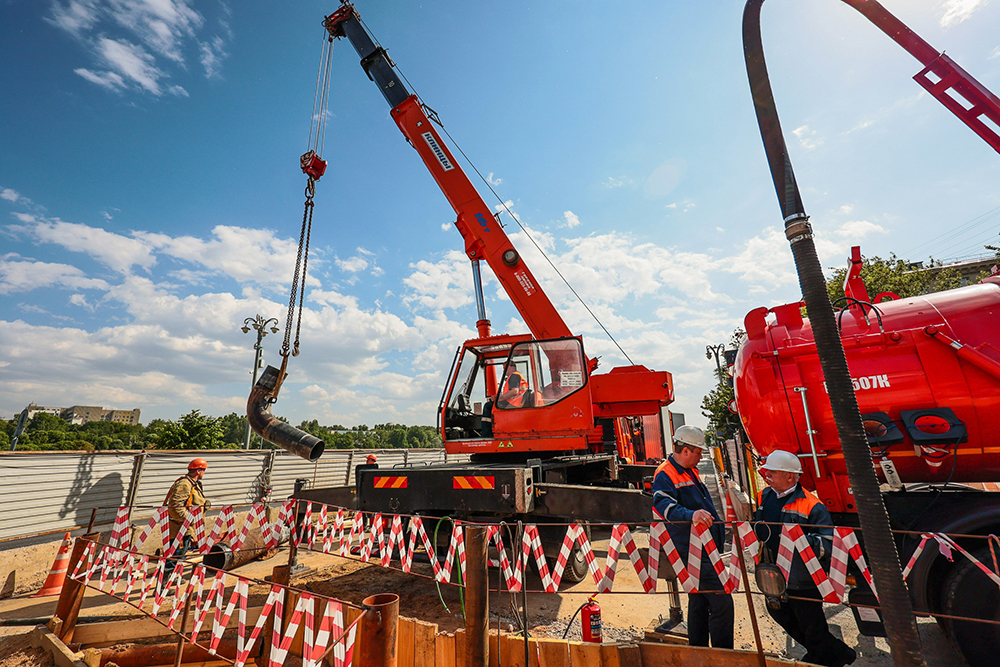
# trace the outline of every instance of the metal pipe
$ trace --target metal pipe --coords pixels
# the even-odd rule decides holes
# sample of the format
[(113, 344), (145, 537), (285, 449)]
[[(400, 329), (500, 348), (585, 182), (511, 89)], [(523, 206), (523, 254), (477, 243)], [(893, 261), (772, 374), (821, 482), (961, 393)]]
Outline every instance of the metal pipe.
[(1000, 364), (976, 349), (955, 340), (946, 335), (935, 325), (924, 328), (926, 335), (951, 348), (958, 357), (968, 362), (996, 379), (1000, 379)]
[[(220, 542), (212, 546), (208, 554), (203, 557), (203, 565), (210, 568), (227, 571), (238, 567), (253, 560), (263, 557), (273, 550), (266, 547), (260, 527), (255, 527), (249, 533), (241, 549), (235, 551), (228, 545)], [(286, 525), (281, 532), (278, 539), (279, 546), (287, 542), (290, 537), (290, 531)]]
[(285, 450), (313, 463), (320, 458), (325, 448), (324, 441), (310, 434), (280, 420), (271, 413), (270, 406), (280, 386), (280, 370), (272, 366), (268, 366), (255, 385), (249, 396), (247, 406), (247, 418), (252, 429), (265, 440)]
[(465, 619), (466, 645), (464, 660), (466, 667), (485, 667), (488, 663), (488, 616), (489, 600), (488, 596), (487, 541), (487, 525), (467, 524), (463, 527), (465, 532), (466, 564), (466, 615)]
[[(100, 648), (100, 667), (115, 663), (121, 667), (146, 667), (153, 665), (183, 664), (177, 662), (178, 646), (175, 642), (168, 644), (134, 644), (127, 647)], [(236, 660), (238, 647), (236, 639), (223, 639), (218, 647), (215, 655), (209, 653), (208, 649), (196, 644), (187, 644), (182, 659), (189, 663), (223, 659)]]
[(476, 301), (478, 320), (487, 320), (484, 298), (482, 286), (482, 282), (480, 264), (480, 260), (474, 259), (472, 264), (474, 287), (474, 292)]
[(808, 388), (804, 387), (795, 387), (794, 391), (800, 394), (802, 401), (806, 424), (806, 431), (810, 443), (811, 455), (814, 463), (816, 479), (818, 479), (822, 476), (820, 471), (816, 447), (813, 434), (818, 433), (811, 428), (809, 412), (805, 394)]
[(397, 630), (399, 603), (399, 596), (394, 594), (379, 594), (363, 599), (362, 604), (364, 613), (360, 622), (359, 653), (357, 664), (367, 667), (397, 667)]

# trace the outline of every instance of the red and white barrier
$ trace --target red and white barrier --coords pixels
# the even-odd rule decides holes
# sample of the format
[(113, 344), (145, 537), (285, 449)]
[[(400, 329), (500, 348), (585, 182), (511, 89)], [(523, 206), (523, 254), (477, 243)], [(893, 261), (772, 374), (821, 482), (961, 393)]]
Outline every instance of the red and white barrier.
[[(275, 667), (283, 664), (298, 628), (304, 623), (304, 666), (319, 667), (319, 660), (333, 644), (334, 665), (341, 667), (351, 664), (357, 621), (344, 631), (343, 604), (337, 600), (307, 593), (301, 595), (284, 633), (280, 632), (287, 588), (274, 584), (254, 627), (247, 634), (247, 615), (250, 581), (218, 570), (206, 590), (206, 567), (195, 565), (187, 582), (183, 578), (184, 564), (178, 562), (167, 577), (165, 570), (166, 559), (157, 559), (151, 564), (150, 557), (108, 545), (102, 546), (90, 541), (70, 577), (143, 610), (151, 593), (152, 601), (147, 613), (154, 618), (166, 603), (169, 607), (168, 628), (174, 628), (187, 601), (191, 600), (194, 620), (188, 640), (196, 644), (210, 610), (214, 618), (207, 646), (200, 644), (214, 655), (218, 649), (225, 631), (234, 613), (238, 613), (236, 667), (243, 667), (269, 616), (275, 620), (268, 666)], [(316, 602), (326, 603), (317, 632), (315, 628)], [(225, 596), (227, 578), (234, 586), (227, 602)]]
[(952, 550), (956, 550), (977, 566), (990, 580), (1000, 586), (1000, 576), (978, 560), (948, 536), (942, 533), (927, 533), (922, 535), (921, 540), (903, 571), (903, 578), (906, 579), (928, 542), (932, 539), (937, 543), (940, 554), (950, 561), (954, 560)]

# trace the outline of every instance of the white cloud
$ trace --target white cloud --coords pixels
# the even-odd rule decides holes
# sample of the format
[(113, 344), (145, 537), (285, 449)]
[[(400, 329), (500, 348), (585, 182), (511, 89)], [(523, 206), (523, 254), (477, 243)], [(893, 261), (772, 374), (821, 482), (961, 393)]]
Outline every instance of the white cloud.
[(487, 181), (490, 185), (497, 186), (501, 185), (503, 181), (500, 177), (494, 178), (494, 173), (490, 172), (487, 177)]
[(228, 55), (225, 49), (225, 42), (220, 36), (216, 36), (207, 42), (199, 42), (200, 57), (200, 61), (204, 69), (207, 78), (217, 78), (221, 77), (221, 65), (223, 61)]
[(852, 212), (854, 207), (852, 206), (854, 205), (846, 204), (840, 207), (839, 212), (839, 213), (844, 214), (848, 214)]
[(360, 256), (355, 256), (345, 260), (337, 259), (335, 260), (338, 267), (342, 270), (347, 272), (356, 273), (363, 270), (368, 267), (368, 261)]
[(75, 289), (91, 289), (106, 290), (109, 286), (104, 280), (88, 278), (81, 269), (66, 264), (42, 262), (21, 258), (14, 255), (0, 256), (0, 294), (9, 294), (28, 291), (45, 287), (53, 287)]
[[(290, 285), (296, 259), (297, 245), (292, 239), (277, 237), (273, 231), (220, 225), (212, 229), (212, 238), (206, 239), (190, 236), (171, 237), (167, 235), (144, 232), (134, 232), (135, 238), (178, 261), (198, 264), (208, 270), (226, 275), (238, 281), (278, 286)], [(310, 255), (310, 270), (322, 265), (322, 259)], [(254, 261), (246, 261), (252, 257)]]
[(987, 58), (992, 59), (1000, 57), (1000, 46), (997, 46), (991, 53)]
[(817, 132), (810, 129), (808, 125), (804, 125), (793, 130), (793, 134), (798, 138), (801, 146), (807, 150), (811, 150), (823, 144), (823, 139), (816, 139)]
[(567, 210), (568, 211), (564, 211), (563, 215), (565, 222), (561, 227), (568, 228), (572, 228), (577, 227), (580, 223), (579, 217), (571, 211)]
[(9, 188), (2, 188), (0, 191), (0, 199), (6, 200), (16, 204), (31, 204), (30, 200), (24, 197), (14, 190)]
[(140, 240), (126, 237), (99, 228), (77, 223), (69, 223), (55, 218), (50, 220), (35, 220), (33, 224), (25, 228), (37, 241), (59, 245), (71, 251), (84, 253), (118, 272), (128, 272), (133, 265), (147, 269), (156, 263), (150, 245)]
[(199, 36), (206, 26), (206, 18), (194, 8), (191, 0), (53, 0), (46, 21), (75, 37), (88, 51), (99, 67), (74, 67), (74, 72), (83, 78), (106, 89), (119, 92), (134, 88), (156, 96), (166, 94), (188, 97), (188, 91), (179, 84), (165, 85), (164, 81), (176, 74), (186, 75), (188, 71), (187, 59), (194, 57), (199, 61), (208, 79), (220, 77), (222, 64), (227, 56), (227, 40), (233, 38), (229, 23), (230, 9), (225, 3), (212, 7), (219, 15), (217, 22), (219, 34)]
[(942, 7), (944, 11), (939, 22), (942, 27), (948, 27), (962, 22), (973, 16), (971, 15), (986, 4), (986, 0), (945, 0)]
[[(120, 82), (116, 85), (123, 86), (126, 80), (130, 80), (154, 95), (161, 95), (159, 80), (164, 77), (165, 73), (155, 66), (153, 56), (148, 53), (141, 47), (123, 40), (115, 40), (107, 38), (100, 38), (96, 44), (99, 57), (106, 66), (112, 70), (101, 73), (94, 73), (94, 78), (102, 78)], [(85, 77), (97, 83), (93, 78)]]

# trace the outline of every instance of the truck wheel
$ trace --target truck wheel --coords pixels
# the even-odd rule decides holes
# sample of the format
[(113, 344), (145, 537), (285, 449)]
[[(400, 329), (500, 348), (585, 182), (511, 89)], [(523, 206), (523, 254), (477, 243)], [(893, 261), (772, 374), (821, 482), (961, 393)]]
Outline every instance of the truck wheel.
[[(1000, 589), (974, 564), (962, 556), (955, 555), (963, 561), (957, 564), (946, 577), (943, 587), (942, 603), (944, 614), (978, 618), (1000, 622)], [(996, 665), (1000, 649), (1000, 626), (972, 621), (949, 620), (944, 626), (971, 667), (984, 667)], [(988, 548), (969, 552), (982, 563), (991, 565), (992, 561)]]
[(574, 544), (565, 568), (563, 576), (563, 580), (572, 583), (578, 583), (585, 580), (589, 572), (587, 562), (582, 551), (578, 545)]

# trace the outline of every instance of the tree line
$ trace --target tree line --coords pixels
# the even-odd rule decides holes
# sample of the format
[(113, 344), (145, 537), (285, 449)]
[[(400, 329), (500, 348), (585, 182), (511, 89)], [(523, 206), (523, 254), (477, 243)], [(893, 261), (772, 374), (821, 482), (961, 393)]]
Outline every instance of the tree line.
[[(27, 424), (17, 443), (17, 451), (65, 451), (238, 449), (245, 447), (246, 417), (234, 412), (222, 417), (212, 417), (195, 409), (175, 420), (154, 419), (144, 426), (98, 421), (78, 425), (69, 423), (54, 415), (43, 413), (35, 414)], [(300, 423), (297, 427), (324, 440), (328, 449), (346, 449), (430, 448), (442, 446), (442, 439), (436, 428), (428, 426), (409, 426), (391, 423), (346, 427), (341, 425), (323, 426), (316, 419)], [(0, 421), (0, 451), (8, 451), (17, 425), (17, 419)], [(250, 448), (277, 449), (253, 433)]]

